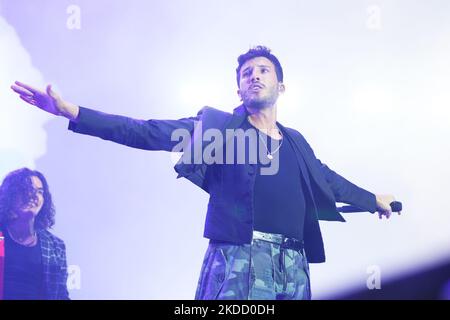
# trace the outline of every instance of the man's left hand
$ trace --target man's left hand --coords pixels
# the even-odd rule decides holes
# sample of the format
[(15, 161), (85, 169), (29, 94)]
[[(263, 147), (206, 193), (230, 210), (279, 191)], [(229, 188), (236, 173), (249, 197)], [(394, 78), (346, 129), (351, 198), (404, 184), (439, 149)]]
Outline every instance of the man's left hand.
[[(392, 214), (392, 210), (390, 204), (395, 201), (395, 199), (393, 195), (376, 195), (376, 198), (377, 210), (380, 220), (384, 215), (388, 220)], [(401, 213), (400, 211), (399, 214)]]

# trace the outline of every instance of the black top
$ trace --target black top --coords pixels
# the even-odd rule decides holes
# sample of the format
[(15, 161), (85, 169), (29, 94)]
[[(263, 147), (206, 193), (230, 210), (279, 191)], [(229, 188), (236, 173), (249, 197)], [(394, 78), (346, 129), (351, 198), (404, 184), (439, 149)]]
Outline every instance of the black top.
[[(305, 199), (303, 191), (301, 172), (297, 162), (296, 155), (288, 139), (284, 138), (280, 146), (280, 140), (275, 140), (258, 130), (246, 120), (243, 125), (245, 129), (251, 128), (256, 129), (260, 136), (258, 143), (258, 166), (254, 189), (254, 229), (259, 231), (282, 234), (299, 240), (303, 240), (303, 230), (305, 215)], [(263, 161), (260, 157), (266, 157), (267, 152), (266, 145), (273, 154), (274, 159), (270, 161), (278, 161), (278, 171), (270, 171), (276, 174), (262, 174), (261, 167), (269, 167), (276, 168), (275, 164), (270, 164), (267, 158)], [(265, 142), (265, 146), (261, 141), (261, 138)], [(275, 151), (279, 145), (279, 150)]]
[(6, 229), (4, 233), (5, 241), (5, 257), (4, 280), (4, 300), (38, 300), (43, 298), (42, 294), (43, 290), (42, 286), (43, 282), (43, 270), (41, 250), (39, 239), (36, 245), (32, 247), (27, 247), (19, 244), (12, 240)]

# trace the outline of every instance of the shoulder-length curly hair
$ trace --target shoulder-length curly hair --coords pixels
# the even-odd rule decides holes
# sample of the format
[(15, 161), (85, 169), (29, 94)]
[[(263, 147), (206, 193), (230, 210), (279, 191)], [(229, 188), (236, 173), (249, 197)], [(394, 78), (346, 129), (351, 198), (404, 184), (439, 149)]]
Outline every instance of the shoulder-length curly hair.
[(35, 170), (31, 170), (27, 168), (22, 168), (11, 172), (5, 177), (0, 187), (0, 226), (4, 226), (15, 217), (14, 211), (17, 203), (28, 203), (31, 198), (36, 196), (31, 177), (36, 176), (41, 180), (44, 191), (44, 202), (42, 207), (35, 219), (35, 226), (36, 230), (46, 230), (52, 227), (55, 222), (55, 211), (51, 195), (48, 184), (44, 176), (41, 172)]

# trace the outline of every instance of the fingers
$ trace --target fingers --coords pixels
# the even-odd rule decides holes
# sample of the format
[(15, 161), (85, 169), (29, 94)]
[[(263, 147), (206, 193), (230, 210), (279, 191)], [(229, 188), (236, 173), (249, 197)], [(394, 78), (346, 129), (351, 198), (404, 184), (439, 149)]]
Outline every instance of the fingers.
[(11, 88), (12, 90), (22, 96), (33, 96), (33, 93), (28, 90), (18, 86), (14, 85), (12, 85)]
[(33, 94), (37, 93), (41, 93), (42, 92), (38, 89), (26, 84), (22, 83), (18, 81), (15, 81), (15, 83), (16, 85), (25, 89), (33, 93)]
[(52, 90), (51, 85), (48, 85), (46, 89), (48, 95), (52, 97), (54, 96), (54, 92)]
[(53, 92), (52, 85), (48, 85), (46, 89), (47, 94), (52, 98), (56, 100), (60, 99), (59, 95), (54, 91)]
[(391, 217), (392, 213), (391, 211), (387, 210), (384, 211), (380, 211), (378, 212), (379, 216), (379, 219), (382, 220), (382, 217), (385, 216), (387, 220), (388, 219)]
[(20, 98), (26, 102), (33, 105), (36, 105), (36, 101), (32, 98), (28, 96), (24, 96), (20, 95)]

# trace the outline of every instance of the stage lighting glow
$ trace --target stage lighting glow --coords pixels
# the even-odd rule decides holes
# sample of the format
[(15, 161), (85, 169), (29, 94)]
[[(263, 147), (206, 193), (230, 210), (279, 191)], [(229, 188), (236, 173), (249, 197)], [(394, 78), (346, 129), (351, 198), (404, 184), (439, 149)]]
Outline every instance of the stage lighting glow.
[(0, 94), (0, 176), (2, 177), (8, 172), (22, 166), (27, 166), (34, 168), (34, 161), (46, 151), (46, 133), (43, 127), (44, 123), (51, 117), (37, 110), (30, 110), (32, 108), (16, 96), (9, 88), (14, 81), (20, 79), (40, 87), (44, 86), (43, 76), (33, 65), (30, 55), (21, 43), (17, 34), (13, 28), (0, 16), (0, 90), (3, 94)]

